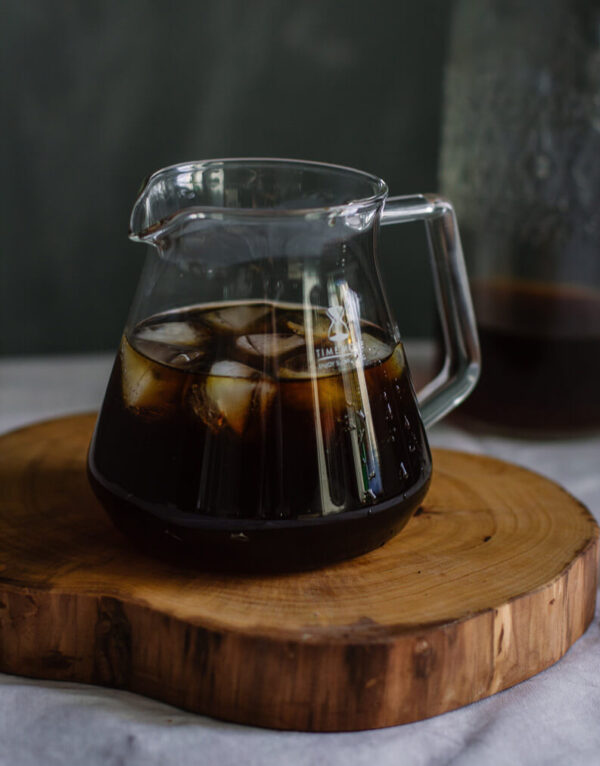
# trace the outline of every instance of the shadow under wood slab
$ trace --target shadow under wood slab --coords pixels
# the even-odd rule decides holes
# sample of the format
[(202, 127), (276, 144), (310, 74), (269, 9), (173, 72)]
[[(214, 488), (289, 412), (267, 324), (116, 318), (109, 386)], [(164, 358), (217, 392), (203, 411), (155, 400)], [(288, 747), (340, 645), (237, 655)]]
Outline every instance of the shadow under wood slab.
[(434, 479), (422, 508), (397, 537), (368, 555), (318, 571), (278, 576), (215, 575), (168, 565), (138, 553), (115, 531), (88, 487), (84, 461), (95, 417), (86, 414), (38, 424), (0, 437), (0, 670), (15, 674), (120, 687), (226, 720), (274, 728), (323, 731), (375, 728), (423, 719), (469, 703), (524, 680), (558, 660), (587, 627), (593, 617), (597, 578), (598, 528), (589, 512), (562, 488), (537, 474), (498, 460), (442, 450), (434, 451)]

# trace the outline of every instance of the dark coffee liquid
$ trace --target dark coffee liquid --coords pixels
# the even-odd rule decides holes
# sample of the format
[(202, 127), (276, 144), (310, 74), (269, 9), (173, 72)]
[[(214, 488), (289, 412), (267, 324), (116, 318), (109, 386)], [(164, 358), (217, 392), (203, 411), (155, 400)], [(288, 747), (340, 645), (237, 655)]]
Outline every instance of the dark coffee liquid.
[(402, 527), (425, 494), (431, 471), (430, 456), (401, 346), (390, 346), (380, 328), (361, 322), (353, 344), (342, 321), (317, 309), (308, 318), (300, 307), (271, 304), (226, 305), (197, 307), (155, 316), (137, 326), (122, 342), (90, 450), (89, 473), (92, 486), (117, 525), (153, 554), (189, 555), (201, 566), (229, 569), (287, 569), (313, 566), (353, 556), (379, 546)]
[(582, 288), (504, 281), (474, 281), (471, 287), (478, 324), (482, 355), (481, 377), (473, 393), (460, 408), (461, 415), (518, 432), (566, 432), (600, 428), (600, 293)]

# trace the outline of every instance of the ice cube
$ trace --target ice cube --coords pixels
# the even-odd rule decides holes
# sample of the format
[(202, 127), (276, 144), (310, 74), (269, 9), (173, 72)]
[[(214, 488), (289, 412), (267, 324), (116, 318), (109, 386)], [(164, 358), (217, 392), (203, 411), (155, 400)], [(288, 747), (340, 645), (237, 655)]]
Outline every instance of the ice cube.
[(205, 351), (201, 349), (191, 349), (186, 351), (182, 351), (167, 359), (168, 364), (181, 369), (197, 371), (199, 366), (204, 359), (206, 355)]
[(370, 334), (362, 332), (361, 339), (362, 357), (365, 365), (386, 360), (392, 354), (392, 346)]
[(171, 345), (172, 346), (202, 346), (209, 333), (204, 329), (187, 322), (165, 322), (161, 324), (147, 325), (136, 332), (136, 339)]
[(236, 345), (239, 350), (253, 358), (265, 357), (271, 359), (278, 359), (286, 354), (291, 352), (304, 346), (304, 339), (297, 335), (276, 333), (266, 334), (255, 334), (242, 336), (236, 340)]
[(394, 379), (400, 378), (406, 368), (406, 360), (404, 352), (403, 345), (400, 343), (393, 352), (389, 360), (385, 364), (384, 368), (389, 376)]
[(278, 376), (284, 379), (309, 379), (314, 374), (318, 378), (334, 375), (338, 373), (343, 366), (335, 348), (330, 345), (321, 345), (314, 348), (314, 366), (309, 364), (308, 353), (305, 347), (291, 354), (282, 361), (279, 367)]
[(136, 331), (132, 339), (136, 349), (149, 358), (161, 363), (183, 369), (197, 369), (206, 352), (206, 341), (212, 336), (208, 329), (186, 322), (163, 322), (165, 323), (145, 326)]
[(232, 332), (241, 333), (251, 329), (254, 324), (260, 319), (268, 314), (271, 310), (270, 306), (262, 305), (253, 306), (251, 305), (236, 305), (219, 309), (208, 313), (204, 315), (204, 320), (213, 328), (223, 332)]
[(184, 383), (182, 374), (159, 365), (136, 351), (124, 337), (121, 347), (120, 355), (121, 361), (122, 389), (123, 399), (126, 406), (147, 417), (160, 417), (169, 413), (180, 401)]
[[(319, 341), (326, 340), (329, 335), (331, 324), (331, 320), (321, 311), (315, 315), (314, 309), (312, 312), (312, 335), (315, 340)], [(306, 324), (302, 315), (299, 312), (285, 322), (286, 328), (297, 335), (306, 336)]]
[(212, 430), (217, 431), (226, 426), (240, 436), (249, 426), (251, 421), (264, 418), (275, 395), (277, 389), (274, 381), (262, 375), (252, 368), (237, 361), (224, 360), (213, 364), (204, 383), (194, 383), (191, 388), (190, 401), (193, 412), (205, 422)]

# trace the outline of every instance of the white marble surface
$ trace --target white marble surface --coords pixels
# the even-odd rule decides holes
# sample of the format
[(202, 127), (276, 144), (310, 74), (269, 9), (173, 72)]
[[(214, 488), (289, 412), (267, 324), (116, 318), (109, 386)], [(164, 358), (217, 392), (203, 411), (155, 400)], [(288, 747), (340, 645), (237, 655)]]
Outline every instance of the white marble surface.
[[(512, 765), (517, 764), (600, 764), (600, 628), (597, 614), (590, 628), (558, 664), (518, 686), (477, 703), (427, 721), (376, 731), (339, 734), (310, 734), (269, 731), (225, 723), (189, 713), (128, 693), (74, 684), (44, 682), (0, 675), (0, 764), (84, 764), (137, 765), (201, 763), (228, 766), (273, 764), (342, 766), (418, 764)], [(111, 355), (0, 360), (0, 432), (55, 415), (96, 409), (99, 405), (111, 366)], [(583, 501), (600, 521), (600, 437), (546, 442), (524, 441), (472, 435), (442, 424), (431, 429), (431, 444), (482, 453), (517, 462), (554, 479)], [(409, 343), (409, 357), (416, 360), (427, 350)]]

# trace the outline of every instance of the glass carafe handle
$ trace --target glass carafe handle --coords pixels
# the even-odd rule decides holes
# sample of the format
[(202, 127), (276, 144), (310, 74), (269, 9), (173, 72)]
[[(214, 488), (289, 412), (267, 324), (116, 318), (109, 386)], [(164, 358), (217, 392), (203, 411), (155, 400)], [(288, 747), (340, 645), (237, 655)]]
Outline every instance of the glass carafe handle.
[(436, 422), (461, 403), (473, 389), (478, 379), (480, 366), (480, 351), (475, 319), (455, 213), (450, 201), (435, 195), (414, 195), (388, 198), (381, 217), (382, 225), (421, 220), (425, 222), (431, 256), (435, 287), (445, 347), (445, 359), (443, 367), (436, 377), (418, 392), (417, 396), (424, 424), (428, 426)]

